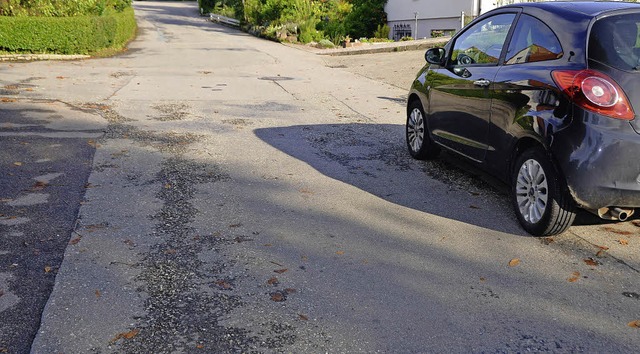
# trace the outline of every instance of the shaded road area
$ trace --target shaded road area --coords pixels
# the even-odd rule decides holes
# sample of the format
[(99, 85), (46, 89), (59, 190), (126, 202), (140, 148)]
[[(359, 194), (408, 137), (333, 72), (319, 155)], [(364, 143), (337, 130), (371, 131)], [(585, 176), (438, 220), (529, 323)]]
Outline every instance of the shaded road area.
[[(64, 62), (13, 63), (0, 65), (0, 136), (2, 140), (0, 283), (1, 351), (45, 353), (301, 352), (634, 352), (640, 343), (638, 328), (629, 325), (640, 319), (640, 236), (637, 220), (619, 224), (600, 223), (587, 217), (565, 234), (550, 238), (531, 238), (519, 227), (501, 185), (445, 153), (440, 160), (426, 162), (411, 160), (403, 143), (406, 87), (423, 61), (421, 52), (381, 53), (349, 57), (328, 57), (269, 42), (209, 22), (199, 16), (195, 2), (134, 2), (141, 34), (125, 54), (112, 58)], [(27, 292), (29, 282), (38, 282), (37, 296)], [(7, 316), (27, 316), (5, 326)]]

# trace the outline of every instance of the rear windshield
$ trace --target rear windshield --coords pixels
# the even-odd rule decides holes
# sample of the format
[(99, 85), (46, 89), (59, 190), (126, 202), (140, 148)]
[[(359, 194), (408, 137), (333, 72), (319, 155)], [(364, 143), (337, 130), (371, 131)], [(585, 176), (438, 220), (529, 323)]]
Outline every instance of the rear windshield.
[(639, 37), (640, 19), (640, 13), (619, 15), (603, 18), (594, 23), (590, 34), (588, 55), (590, 60), (594, 60), (621, 70), (640, 70), (640, 41)]

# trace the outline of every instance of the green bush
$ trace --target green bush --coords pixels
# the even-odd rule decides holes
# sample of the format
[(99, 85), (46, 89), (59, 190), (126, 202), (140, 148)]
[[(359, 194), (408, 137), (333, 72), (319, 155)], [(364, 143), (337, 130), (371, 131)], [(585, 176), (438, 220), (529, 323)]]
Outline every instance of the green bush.
[(125, 9), (131, 6), (132, 0), (75, 0), (71, 1), (67, 0), (0, 0), (0, 16), (33, 16), (56, 17), (64, 17), (88, 15), (102, 15), (111, 10), (121, 12)]
[(49, 17), (7, 16), (0, 16), (0, 50), (4, 51), (24, 53), (84, 54), (90, 54), (106, 48), (121, 49), (135, 36), (136, 24), (132, 7), (128, 7), (119, 12), (111, 10), (108, 14), (101, 16)]

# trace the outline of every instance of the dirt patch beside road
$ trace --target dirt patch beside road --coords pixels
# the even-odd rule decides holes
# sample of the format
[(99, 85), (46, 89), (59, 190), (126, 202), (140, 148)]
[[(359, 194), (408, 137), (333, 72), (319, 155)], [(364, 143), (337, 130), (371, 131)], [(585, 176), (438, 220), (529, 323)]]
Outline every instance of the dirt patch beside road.
[(377, 81), (381, 81), (386, 83), (408, 91), (410, 86), (419, 70), (426, 64), (424, 57), (425, 50), (416, 50), (410, 51), (353, 55), (347, 56), (323, 56), (324, 61), (328, 67), (337, 68), (342, 68), (354, 73)]

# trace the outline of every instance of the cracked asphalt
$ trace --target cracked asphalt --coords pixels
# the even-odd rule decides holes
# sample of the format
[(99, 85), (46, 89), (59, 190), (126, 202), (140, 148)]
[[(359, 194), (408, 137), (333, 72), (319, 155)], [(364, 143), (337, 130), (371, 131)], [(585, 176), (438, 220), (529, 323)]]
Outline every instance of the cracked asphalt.
[(446, 153), (436, 161), (412, 161), (403, 143), (404, 103), (408, 86), (424, 60), (421, 50), (333, 57), (268, 42), (199, 18), (195, 2), (134, 2), (140, 33), (127, 52), (112, 58), (79, 61), (0, 62), (0, 353), (210, 353), (541, 352), (635, 352), (640, 342), (637, 324), (640, 319), (640, 219), (608, 224), (584, 214), (566, 234), (549, 238), (532, 238), (519, 228), (508, 201), (505, 186)]

